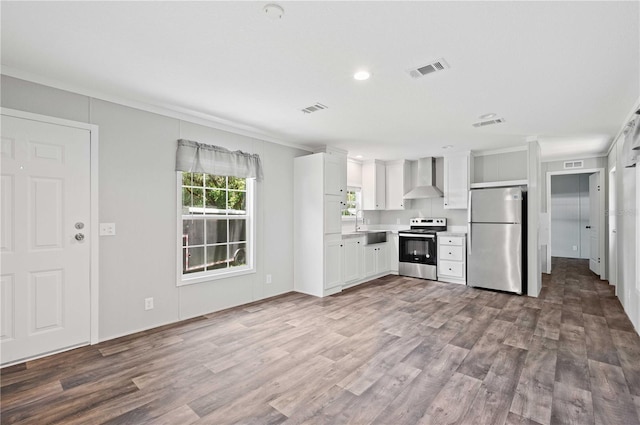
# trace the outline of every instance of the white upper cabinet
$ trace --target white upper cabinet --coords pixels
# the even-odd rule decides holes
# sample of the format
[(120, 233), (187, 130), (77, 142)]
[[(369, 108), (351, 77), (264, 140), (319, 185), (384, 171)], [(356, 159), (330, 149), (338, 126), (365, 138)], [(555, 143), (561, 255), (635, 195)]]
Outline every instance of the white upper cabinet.
[(386, 207), (385, 195), (386, 189), (385, 177), (386, 173), (386, 167), (382, 162), (375, 160), (364, 162), (362, 169), (362, 210), (384, 210)]
[(406, 204), (410, 200), (404, 200), (403, 197), (405, 193), (409, 191), (411, 177), (410, 168), (408, 162), (404, 160), (400, 160), (396, 161), (391, 161), (386, 163), (386, 203), (386, 210), (398, 210), (406, 208)]
[(330, 195), (339, 195), (346, 200), (347, 184), (347, 159), (345, 155), (330, 153), (325, 154), (324, 171), (324, 178), (325, 194)]
[(444, 159), (444, 209), (464, 209), (468, 208), (469, 178), (469, 153), (446, 156)]

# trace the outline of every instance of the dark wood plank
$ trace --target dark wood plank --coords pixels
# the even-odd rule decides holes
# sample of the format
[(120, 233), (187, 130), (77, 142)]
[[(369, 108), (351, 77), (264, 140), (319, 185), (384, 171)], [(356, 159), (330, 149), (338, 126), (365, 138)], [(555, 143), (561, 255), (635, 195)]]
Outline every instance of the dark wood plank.
[(592, 425), (595, 423), (591, 393), (588, 391), (558, 382), (556, 382), (554, 389), (551, 424), (571, 424)]

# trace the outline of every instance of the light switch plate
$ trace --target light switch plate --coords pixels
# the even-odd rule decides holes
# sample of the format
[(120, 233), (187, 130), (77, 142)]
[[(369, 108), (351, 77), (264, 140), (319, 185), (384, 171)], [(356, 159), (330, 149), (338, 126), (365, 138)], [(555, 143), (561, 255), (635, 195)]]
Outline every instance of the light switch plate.
[(100, 223), (99, 228), (99, 232), (100, 236), (112, 236), (116, 234), (116, 228), (115, 223)]

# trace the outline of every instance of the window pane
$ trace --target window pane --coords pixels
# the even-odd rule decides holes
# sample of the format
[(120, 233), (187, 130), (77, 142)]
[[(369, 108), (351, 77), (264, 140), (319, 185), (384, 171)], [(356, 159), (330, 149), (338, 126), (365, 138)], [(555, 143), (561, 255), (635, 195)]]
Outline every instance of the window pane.
[(229, 209), (235, 211), (229, 211), (229, 214), (245, 214), (246, 206), (246, 192), (229, 191)]
[(229, 231), (229, 238), (230, 242), (242, 242), (246, 241), (246, 220), (230, 220), (229, 223), (230, 224)]
[(227, 245), (217, 245), (215, 246), (207, 246), (207, 270), (219, 269), (228, 267), (227, 256)]
[(191, 206), (192, 200), (191, 188), (183, 187), (182, 190), (182, 202), (183, 210), (182, 208), (183, 214), (188, 212), (188, 208)]
[(200, 173), (194, 173), (192, 174), (193, 178), (193, 186), (195, 186), (202, 187), (203, 185), (204, 178), (204, 174)]
[(195, 210), (191, 209), (190, 212), (192, 213), (196, 213), (200, 214), (202, 213), (202, 209), (204, 205), (203, 200), (203, 189), (197, 188), (193, 188), (192, 190), (191, 188), (192, 198), (192, 207), (196, 208), (199, 210)]
[(182, 172), (182, 185), (185, 186), (190, 186), (192, 181), (192, 177), (191, 173), (187, 172)]
[(232, 267), (237, 266), (246, 265), (247, 256), (246, 253), (246, 243), (240, 244), (233, 244), (229, 245), (230, 251), (229, 249), (230, 257), (230, 266)]
[(203, 220), (183, 220), (183, 240), (186, 239), (186, 244), (190, 246), (199, 245), (204, 245), (204, 224)]
[(207, 235), (206, 242), (209, 246), (210, 244), (227, 243), (227, 220), (212, 219), (214, 220), (207, 220), (206, 227), (207, 225)]
[(226, 190), (210, 189), (206, 189), (206, 208), (211, 209), (216, 209), (222, 211), (207, 211), (208, 214), (224, 214), (226, 209)]
[(246, 179), (244, 178), (228, 177), (229, 183), (229, 188), (231, 189), (246, 190)]
[(185, 251), (183, 269), (183, 273), (191, 273), (195, 272), (204, 271), (204, 247), (199, 247), (197, 248), (184, 248)]
[(206, 187), (220, 188), (225, 189), (226, 187), (226, 177), (224, 176), (219, 176), (211, 175), (207, 174), (206, 176), (205, 183)]

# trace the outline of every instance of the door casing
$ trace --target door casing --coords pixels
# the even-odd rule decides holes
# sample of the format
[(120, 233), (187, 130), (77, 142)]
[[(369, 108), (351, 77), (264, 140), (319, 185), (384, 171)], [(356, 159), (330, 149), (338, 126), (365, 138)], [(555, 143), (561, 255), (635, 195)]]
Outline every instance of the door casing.
[[(551, 217), (551, 177), (555, 175), (580, 174), (585, 174), (598, 173), (598, 184), (600, 188), (598, 200), (599, 220), (599, 238), (600, 270), (600, 279), (604, 280), (607, 278), (606, 273), (607, 251), (605, 251), (605, 203), (604, 168), (591, 168), (589, 169), (580, 169), (560, 171), (551, 171), (546, 173), (546, 194), (547, 216), (550, 223)], [(546, 273), (551, 273), (551, 227), (549, 224), (548, 229), (548, 237), (549, 245), (547, 248), (547, 268)]]

